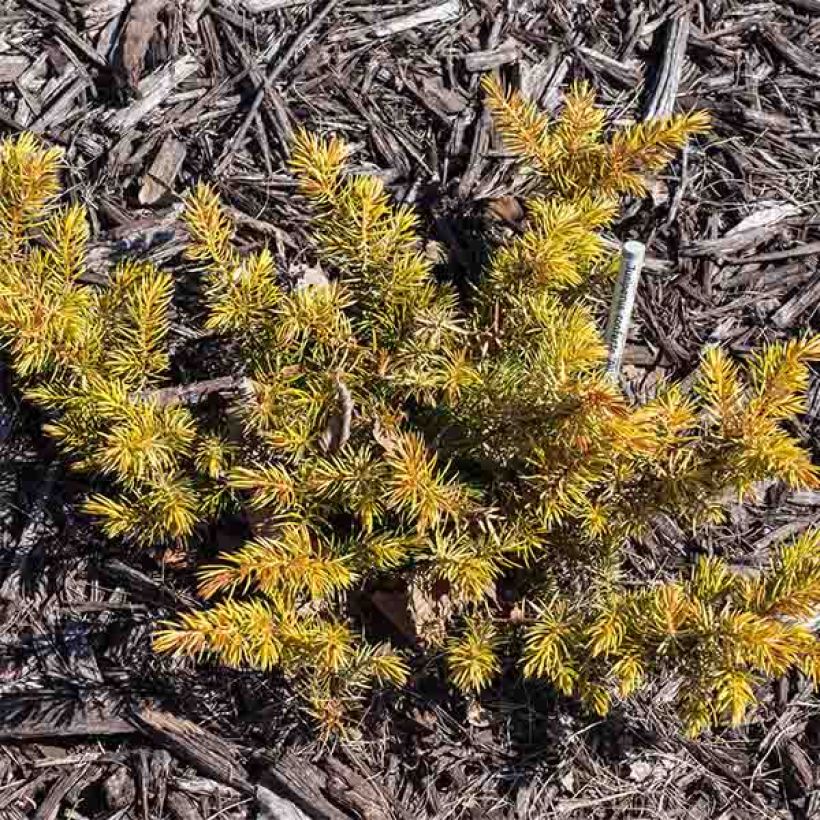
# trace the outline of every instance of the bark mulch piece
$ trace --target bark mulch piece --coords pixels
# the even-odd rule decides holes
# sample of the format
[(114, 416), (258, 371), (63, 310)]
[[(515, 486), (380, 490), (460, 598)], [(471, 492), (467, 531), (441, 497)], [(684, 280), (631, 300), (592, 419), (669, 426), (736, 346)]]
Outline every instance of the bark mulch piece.
[[(514, 172), (481, 104), (481, 73), (496, 70), (549, 111), (559, 103), (561, 88), (574, 78), (591, 78), (612, 119), (623, 121), (699, 106), (712, 112), (715, 131), (654, 182), (648, 201), (627, 202), (610, 243), (636, 237), (648, 243), (648, 260), (626, 357), (629, 388), (638, 394), (666, 375), (689, 375), (704, 344), (717, 341), (740, 354), (759, 342), (815, 327), (820, 294), (817, 158), (820, 136), (820, 1), (809, 0), (659, 2), (542, 0), (401, 0), (385, 3), (322, 0), (0, 0), (0, 134), (32, 131), (66, 149), (66, 185), (90, 209), (93, 243), (87, 281), (105, 284), (109, 264), (128, 254), (172, 265), (181, 252), (180, 197), (198, 179), (214, 183), (229, 203), (244, 243), (266, 242), (287, 259), (306, 249), (306, 224), (286, 169), (289, 141), (298, 127), (337, 132), (355, 146), (354, 162), (382, 176), (397, 199), (416, 205), (459, 276), (472, 274), (483, 257), (476, 234), (514, 222), (531, 183)], [(434, 687), (403, 693), (399, 705), (375, 703), (358, 741), (328, 748), (315, 741), (286, 688), (270, 677), (170, 663), (150, 653), (150, 629), (175, 608), (193, 606), (190, 568), (165, 565), (156, 555), (115, 554), (66, 504), (83, 488), (62, 471), (6, 376), (0, 372), (0, 816), (15, 820), (210, 820), (218, 818), (611, 818), (655, 815), (671, 818), (811, 818), (820, 815), (820, 723), (817, 700), (795, 680), (778, 681), (753, 727), (692, 742), (680, 740), (661, 697), (636, 701), (604, 722), (593, 722), (543, 688), (503, 682), (481, 700), (493, 719)], [(762, 557), (774, 541), (820, 520), (820, 494), (765, 491), (755, 504), (733, 509), (730, 523), (706, 532), (702, 543), (746, 563)], [(670, 524), (652, 536), (663, 548), (635, 558), (650, 579), (655, 555), (683, 555), (689, 537)], [(209, 344), (195, 320), (181, 309), (173, 328), (178, 349)], [(179, 380), (234, 389), (198, 365), (181, 357)], [(815, 380), (801, 430), (810, 441), (817, 428), (820, 395)], [(197, 401), (201, 394), (176, 390), (168, 401)]]

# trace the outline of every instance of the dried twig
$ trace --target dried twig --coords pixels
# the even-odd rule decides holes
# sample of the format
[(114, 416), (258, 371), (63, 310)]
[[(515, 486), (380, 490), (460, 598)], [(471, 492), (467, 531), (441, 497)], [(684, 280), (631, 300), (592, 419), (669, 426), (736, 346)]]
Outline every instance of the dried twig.
[(263, 83), (258, 89), (242, 124), (226, 147), (221, 158), (217, 164), (216, 172), (224, 169), (237, 149), (242, 143), (267, 91), (285, 70), (293, 58), (302, 50), (321, 24), (341, 0), (328, 0), (324, 7), (296, 37), (283, 55), (271, 68), (267, 74)]
[(196, 382), (190, 384), (157, 389), (141, 393), (140, 398), (154, 401), (161, 405), (176, 404), (195, 404), (215, 393), (230, 393), (248, 388), (250, 381), (244, 377), (225, 376)]
[(820, 241), (803, 244), (784, 250), (736, 258), (726, 258), (726, 263), (732, 265), (738, 265), (759, 264), (799, 258), (801, 257), (820, 254)]

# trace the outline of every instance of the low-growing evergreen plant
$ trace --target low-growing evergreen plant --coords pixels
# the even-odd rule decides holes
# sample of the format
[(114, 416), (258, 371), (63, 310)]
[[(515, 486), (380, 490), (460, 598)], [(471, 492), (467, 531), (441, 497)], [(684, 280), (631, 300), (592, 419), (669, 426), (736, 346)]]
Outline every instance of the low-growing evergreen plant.
[[(503, 660), (517, 657), (523, 675), (544, 679), (602, 715), (616, 699), (672, 674), (680, 681), (679, 714), (692, 734), (721, 721), (741, 722), (756, 702), (755, 688), (764, 678), (795, 668), (820, 678), (820, 645), (807, 623), (820, 605), (820, 535), (813, 530), (778, 548), (758, 574), (737, 574), (720, 557), (702, 557), (679, 576), (643, 583), (622, 559), (623, 544), (648, 532), (661, 513), (691, 525), (718, 520), (728, 499), (743, 499), (760, 481), (776, 479), (792, 487), (816, 487), (819, 472), (783, 424), (803, 409), (810, 361), (820, 358), (819, 337), (772, 343), (738, 365), (716, 346), (705, 351), (692, 394), (666, 383), (644, 404), (632, 404), (605, 371), (606, 353), (589, 295), (611, 280), (613, 260), (599, 234), (616, 216), (620, 194), (644, 194), (647, 174), (663, 169), (689, 136), (707, 130), (707, 118), (698, 112), (635, 125), (606, 136), (604, 116), (585, 84), (572, 87), (554, 124), (519, 96), (489, 80), (486, 99), (507, 149), (536, 176), (539, 193), (527, 203), (525, 225), (497, 248), (477, 284), (465, 293), (438, 279), (413, 210), (393, 204), (378, 178), (349, 172), (345, 143), (300, 132), (293, 145), (291, 166), (313, 218), (313, 247), (322, 272), (290, 282), (268, 249), (242, 255), (233, 242), (235, 227), (213, 189), (200, 184), (187, 199), (188, 253), (204, 285), (205, 327), (225, 338), (233, 395), (218, 419), (185, 405), (185, 391), (167, 390), (169, 313), (174, 291), (172, 277), (141, 261), (119, 264), (104, 288), (83, 284), (89, 229), (81, 205), (58, 206), (60, 154), (26, 135), (0, 145), (0, 335), (27, 396), (46, 413), (45, 427), (75, 468), (98, 477), (85, 507), (110, 537), (145, 546), (189, 541), (224, 514), (244, 515), (253, 537), (202, 570), (200, 593), (212, 605), (179, 616), (156, 632), (156, 650), (212, 659), (231, 666), (283, 670), (326, 731), (339, 730), (373, 684), (404, 683), (411, 653), (442, 653), (456, 687), (477, 694), (500, 676)], [(365, 637), (355, 613), (378, 591), (404, 602), (416, 632), (412, 649), (400, 652)]]

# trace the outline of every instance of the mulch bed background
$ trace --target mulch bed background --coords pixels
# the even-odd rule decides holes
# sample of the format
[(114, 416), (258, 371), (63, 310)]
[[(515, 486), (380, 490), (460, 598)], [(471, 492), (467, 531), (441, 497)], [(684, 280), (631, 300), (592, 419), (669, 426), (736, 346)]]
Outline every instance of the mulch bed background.
[[(485, 254), (484, 237), (504, 231), (528, 182), (511, 167), (481, 105), (481, 73), (498, 68), (548, 110), (559, 104), (561, 89), (574, 78), (590, 78), (614, 121), (698, 106), (713, 112), (714, 134), (689, 148), (643, 201), (627, 202), (613, 238), (647, 241), (649, 258), (623, 371), (630, 390), (639, 395), (663, 376), (688, 377), (705, 343), (719, 342), (735, 352), (812, 327), (819, 298), (820, 0), (658, 2), (545, 0), (365, 2), (361, 0), (0, 0), (0, 132), (32, 131), (66, 149), (68, 192), (88, 207), (94, 231), (88, 280), (103, 283), (110, 263), (126, 254), (178, 266), (183, 237), (178, 219), (180, 194), (199, 178), (214, 182), (232, 209), (245, 244), (269, 243), (291, 265), (310, 259), (306, 218), (285, 168), (289, 138), (297, 126), (340, 133), (356, 147), (355, 162), (384, 177), (397, 200), (415, 204), (455, 275), (475, 273)], [(192, 569), (105, 543), (73, 510), (83, 479), (65, 471), (0, 363), (0, 817), (12, 820), (207, 820), (243, 818), (610, 818), (810, 818), (820, 816), (820, 703), (798, 679), (777, 680), (754, 724), (694, 741), (683, 740), (665, 708), (664, 692), (638, 699), (603, 721), (591, 719), (547, 688), (505, 680), (481, 699), (485, 712), (469, 708), (428, 674), (400, 695), (375, 702), (363, 720), (360, 739), (344, 745), (320, 745), (283, 683), (269, 676), (170, 662), (152, 655), (148, 640), (155, 621), (191, 603)], [(694, 537), (663, 521), (653, 537), (673, 563), (696, 549), (715, 548), (741, 563), (755, 561), (778, 537), (799, 531), (820, 519), (820, 494), (770, 489), (754, 503), (732, 509), (730, 523)], [(182, 307), (174, 322), (175, 382), (219, 375), (212, 343)], [(820, 406), (816, 379), (800, 431), (814, 443)]]

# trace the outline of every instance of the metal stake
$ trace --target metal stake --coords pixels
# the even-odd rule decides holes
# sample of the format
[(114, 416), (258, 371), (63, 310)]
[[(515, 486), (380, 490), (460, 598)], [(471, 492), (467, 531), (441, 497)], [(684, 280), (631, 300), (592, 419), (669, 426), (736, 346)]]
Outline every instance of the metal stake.
[(607, 372), (612, 378), (617, 378), (620, 370), (639, 281), (645, 254), (645, 245), (637, 241), (626, 241), (623, 246), (620, 270), (614, 292), (606, 332), (606, 340), (609, 350)]

